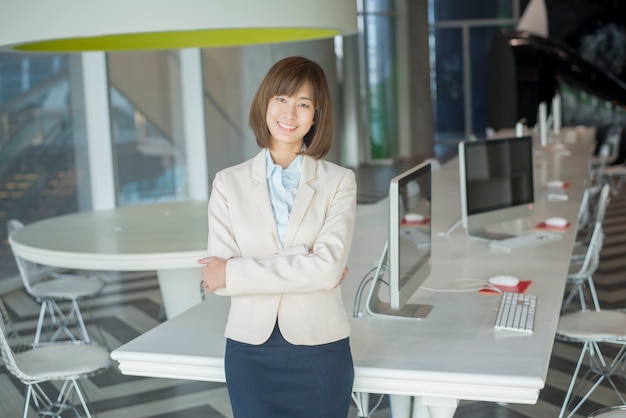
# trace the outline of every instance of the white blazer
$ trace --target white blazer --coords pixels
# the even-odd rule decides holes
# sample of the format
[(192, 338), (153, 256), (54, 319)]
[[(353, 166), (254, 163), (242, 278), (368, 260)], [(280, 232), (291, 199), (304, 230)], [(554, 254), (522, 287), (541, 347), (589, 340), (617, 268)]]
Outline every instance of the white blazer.
[(354, 173), (350, 170), (329, 162), (304, 156), (300, 181), (285, 237), (285, 248), (281, 246), (270, 201), (266, 177), (265, 149), (254, 158), (216, 173), (209, 201), (209, 222), (208, 255), (226, 258), (226, 287), (217, 291), (217, 295), (231, 296), (231, 305), (225, 332), (226, 337), (250, 344), (261, 344), (268, 339), (277, 320), (284, 338), (291, 343), (302, 345), (317, 345), (336, 341), (347, 337), (350, 332), (348, 320), (338, 283), (346, 266), (354, 230), (356, 206), (356, 183)]

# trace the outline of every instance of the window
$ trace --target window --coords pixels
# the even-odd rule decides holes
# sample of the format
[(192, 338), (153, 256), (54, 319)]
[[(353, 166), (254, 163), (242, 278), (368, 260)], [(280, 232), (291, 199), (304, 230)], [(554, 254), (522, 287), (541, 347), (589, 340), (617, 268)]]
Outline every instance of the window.
[(433, 94), (433, 106), (435, 122), (435, 141), (440, 144), (448, 142), (455, 144), (460, 140), (472, 137), (484, 137), (487, 126), (487, 60), (493, 35), (497, 31), (503, 28), (513, 28), (519, 19), (521, 10), (527, 5), (528, 0), (480, 0), (469, 2), (462, 0), (429, 0), (429, 16), (431, 31), (431, 87)]

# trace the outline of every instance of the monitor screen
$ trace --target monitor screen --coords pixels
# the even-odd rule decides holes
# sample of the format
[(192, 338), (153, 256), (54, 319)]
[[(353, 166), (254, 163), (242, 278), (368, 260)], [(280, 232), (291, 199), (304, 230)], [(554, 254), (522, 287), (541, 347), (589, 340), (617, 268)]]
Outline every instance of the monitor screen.
[(393, 178), (390, 183), (389, 198), (390, 205), (389, 228), (389, 261), (390, 283), (390, 303), (392, 309), (399, 309), (404, 305), (430, 273), (431, 239), (431, 179), (430, 164), (423, 164), (415, 167)]
[(469, 235), (492, 239), (505, 238), (505, 236), (488, 231), (487, 227), (511, 220), (531, 216), (534, 200), (532, 136), (523, 136), (459, 142), (459, 169), (461, 200), (461, 217), (463, 226)]
[[(406, 303), (431, 273), (431, 162), (424, 162), (391, 179), (389, 187), (389, 219), (388, 240), (376, 274), (376, 281), (371, 291), (368, 305), (370, 313), (402, 317), (419, 318), (426, 316), (432, 307), (428, 305), (414, 305)], [(382, 304), (376, 299), (381, 280), (383, 265), (388, 271), (389, 304)]]

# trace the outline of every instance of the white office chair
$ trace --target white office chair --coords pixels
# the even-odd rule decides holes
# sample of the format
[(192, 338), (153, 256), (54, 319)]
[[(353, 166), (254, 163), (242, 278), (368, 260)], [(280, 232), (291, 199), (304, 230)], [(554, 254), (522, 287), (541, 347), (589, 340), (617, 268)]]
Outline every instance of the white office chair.
[(575, 261), (571, 263), (569, 272), (566, 280), (569, 290), (562, 304), (561, 311), (563, 314), (567, 311), (574, 300), (578, 299), (582, 310), (587, 309), (587, 304), (586, 289), (588, 289), (594, 309), (600, 309), (597, 294), (593, 280), (593, 275), (599, 266), (600, 254), (602, 247), (604, 235), (602, 224), (598, 221), (595, 225), (582, 262)]
[[(583, 234), (588, 231), (591, 218), (591, 197), (590, 199), (591, 191), (589, 188), (585, 188), (581, 201), (577, 217), (577, 234), (579, 235)], [(576, 243), (578, 245), (583, 242), (581, 240), (577, 240)]]
[(601, 146), (598, 156), (589, 160), (588, 167), (588, 173), (586, 181), (586, 186), (592, 190), (592, 192), (597, 193), (601, 187), (606, 181), (604, 173), (609, 163), (610, 146), (606, 143)]
[[(626, 312), (615, 310), (600, 310), (596, 311), (586, 310), (562, 315), (557, 326), (556, 338), (563, 341), (570, 342), (582, 343), (583, 347), (560, 411), (559, 418), (573, 416), (576, 412), (602, 382), (606, 380), (614, 390), (622, 404), (626, 404), (626, 401), (615, 383), (615, 379), (619, 379), (626, 383), (624, 372), (624, 363), (626, 355)], [(616, 344), (620, 346), (619, 350), (612, 360), (607, 359), (601, 350), (601, 344)], [(578, 380), (581, 369), (584, 364), (588, 365), (588, 371)], [(578, 402), (573, 406), (577, 396), (580, 396)]]
[[(0, 350), (3, 362), (8, 370), (12, 374), (27, 386), (26, 391), (23, 418), (27, 417), (32, 400), (32, 406), (40, 417), (47, 416), (55, 417), (68, 416), (60, 414), (71, 411), (75, 416), (81, 416), (79, 406), (73, 404), (74, 396), (77, 396), (85, 416), (92, 417), (87, 404), (87, 399), (78, 380), (103, 371), (110, 367), (110, 361), (109, 352), (101, 346), (74, 342), (53, 343), (33, 348), (23, 342), (15, 329), (2, 300), (0, 298)], [(57, 396), (50, 394), (50, 390), (55, 390), (55, 385), (43, 384), (55, 381), (63, 381)]]
[(611, 191), (614, 196), (619, 196), (622, 190), (626, 184), (626, 165), (623, 164), (621, 165), (610, 166), (605, 168), (603, 174), (608, 183), (611, 187)]
[[(615, 127), (617, 132), (610, 130), (607, 134), (606, 142), (601, 148), (596, 164), (599, 168), (597, 171), (598, 182), (607, 182), (611, 187), (611, 192), (614, 196), (618, 196), (626, 183), (626, 164), (610, 165), (616, 160), (619, 153), (622, 131), (622, 127)], [(590, 162), (592, 168), (595, 161), (593, 158)]]
[(605, 184), (596, 192), (589, 187), (585, 188), (581, 202), (578, 215), (578, 227), (577, 232), (578, 236), (575, 245), (574, 252), (572, 258), (575, 260), (584, 258), (584, 252), (581, 254), (580, 248), (584, 250), (590, 239), (595, 224), (599, 222), (603, 224), (607, 208), (610, 202), (610, 185)]
[(591, 166), (597, 166), (601, 164), (611, 164), (618, 158), (622, 132), (622, 128), (619, 124), (614, 124), (608, 128), (605, 139), (599, 151), (597, 156), (591, 158), (590, 161)]
[[(14, 257), (26, 291), (41, 304), (34, 343), (36, 345), (40, 344), (41, 333), (48, 316), (52, 325), (56, 328), (48, 342), (55, 342), (63, 333), (72, 341), (81, 340), (87, 343), (91, 343), (79, 306), (79, 301), (86, 298), (94, 297), (100, 293), (105, 283), (99, 275), (95, 274), (88, 275), (71, 273), (64, 273), (54, 268), (30, 262), (18, 256), (14, 251)], [(19, 220), (13, 219), (7, 222), (7, 230), (10, 237), (24, 226)], [(70, 302), (69, 310), (65, 311), (60, 307), (59, 302)], [(72, 326), (77, 326), (80, 331), (81, 337), (77, 338), (72, 331)], [(8, 241), (12, 249), (12, 240)]]

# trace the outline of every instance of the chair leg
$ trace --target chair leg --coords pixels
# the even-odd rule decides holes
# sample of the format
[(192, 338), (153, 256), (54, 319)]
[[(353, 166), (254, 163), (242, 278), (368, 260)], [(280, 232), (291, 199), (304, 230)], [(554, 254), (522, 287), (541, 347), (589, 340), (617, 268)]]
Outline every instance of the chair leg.
[(41, 334), (42, 328), (45, 320), (46, 312), (46, 311), (48, 307), (48, 302), (44, 300), (41, 304), (40, 312), (38, 320), (34, 343), (35, 346), (39, 345)]
[(561, 409), (559, 414), (559, 418), (563, 418), (565, 412), (568, 405), (570, 401), (570, 397), (572, 396), (575, 383), (586, 353), (588, 349), (589, 343), (585, 342), (582, 349), (575, 369), (569, 386)]
[(87, 401), (86, 396), (81, 389), (79, 381), (76, 379), (72, 379), (72, 383), (74, 387), (75, 391), (79, 398), (84, 411), (86, 417), (91, 418), (91, 414), (89, 409), (87, 405)]
[(591, 295), (595, 310), (598, 311), (600, 310), (600, 306), (592, 276), (590, 274), (587, 278), (589, 290)]
[(570, 304), (573, 298), (572, 290), (571, 289), (567, 296), (564, 300), (562, 304), (561, 311), (561, 313), (565, 313), (569, 307)]
[(585, 294), (585, 289), (588, 285), (590, 296), (591, 294), (591, 300), (594, 306), (593, 307), (596, 311), (600, 310), (600, 306), (599, 301), (593, 280), (592, 276), (588, 276), (586, 280), (587, 280), (587, 284), (583, 281), (575, 283), (564, 300), (561, 309), (561, 313), (565, 313), (573, 301), (577, 296), (580, 303), (581, 310), (587, 310), (587, 300)]
[[(38, 416), (42, 416), (61, 417), (66, 412), (71, 410), (77, 416), (84, 416), (89, 418), (93, 417), (87, 404), (88, 400), (82, 389), (78, 379), (73, 378), (64, 381), (55, 400), (53, 402), (38, 384), (31, 384), (27, 386), (24, 408), (23, 418), (27, 418), (31, 399)], [(73, 392), (76, 394), (80, 402), (80, 406), (84, 410), (81, 415), (78, 405), (72, 404)]]
[(610, 186), (610, 190), (612, 195), (616, 197), (618, 197), (625, 183), (626, 177), (622, 176), (609, 176), (608, 178), (608, 182)]
[(59, 416), (59, 414), (53, 412), (54, 403), (37, 383), (27, 385), (23, 418), (27, 418), (30, 402), (32, 401), (34, 408), (38, 416)]
[(578, 283), (580, 284), (577, 284), (579, 299), (581, 307), (582, 310), (586, 310), (586, 300), (584, 292), (584, 287), (582, 283)]
[[(25, 399), (23, 414), (23, 418), (27, 418), (30, 401), (30, 400), (32, 393), (32, 385), (28, 385), (27, 387)], [(36, 400), (35, 403), (37, 403)]]
[(76, 341), (76, 338), (71, 331), (69, 327), (73, 317), (73, 306), (66, 315), (56, 301), (49, 301), (50, 306), (52, 306), (51, 313), (51, 318), (53, 322), (57, 328), (53, 335), (50, 339), (50, 342), (54, 342), (63, 332), (71, 341)]
[(580, 301), (581, 309), (584, 310), (586, 306), (584, 295), (584, 290), (583, 285), (577, 281), (573, 283), (571, 288), (567, 296), (563, 301), (561, 309), (561, 313), (565, 313), (571, 304), (577, 296)]
[(87, 399), (81, 388), (79, 381), (74, 378), (65, 381), (58, 395), (57, 400), (54, 405), (57, 409), (58, 414), (60, 414), (64, 411), (73, 409), (77, 416), (82, 416), (77, 409), (72, 403), (72, 392), (76, 393), (78, 397), (85, 416), (91, 418), (91, 413), (87, 405)]
[[(624, 361), (626, 357), (626, 346), (622, 345), (619, 351), (610, 364), (607, 364), (598, 344), (599, 343), (586, 341), (584, 345), (571, 381), (558, 418), (563, 418), (569, 404), (573, 401), (573, 397), (583, 386), (588, 375), (595, 374), (597, 379), (584, 395), (572, 409), (566, 417), (569, 418), (573, 416), (583, 404), (593, 393), (602, 382), (606, 379), (614, 390), (623, 405), (626, 401), (617, 387), (613, 379), (614, 376), (623, 378), (623, 373)], [(588, 355), (589, 361), (589, 369), (582, 378), (578, 389), (574, 390), (579, 373), (585, 358)]]
[(73, 308), (72, 308), (75, 315), (83, 336), (83, 340), (87, 343), (91, 343), (89, 336), (80, 310), (78, 304), (77, 300), (73, 299), (72, 304)]
[[(72, 300), (71, 307), (66, 314), (55, 300), (43, 300), (40, 312), (34, 344), (39, 345), (41, 337), (41, 332), (46, 319), (46, 312), (56, 329), (50, 338), (48, 342), (54, 342), (64, 333), (71, 341), (84, 341), (86, 344), (91, 342), (84, 320), (79, 308), (77, 300)], [(78, 326), (82, 335), (82, 339), (77, 338), (69, 327), (74, 325)], [(75, 320), (76, 324), (73, 324)]]

